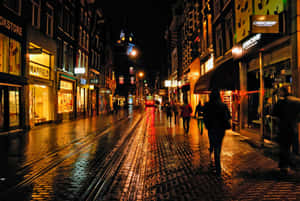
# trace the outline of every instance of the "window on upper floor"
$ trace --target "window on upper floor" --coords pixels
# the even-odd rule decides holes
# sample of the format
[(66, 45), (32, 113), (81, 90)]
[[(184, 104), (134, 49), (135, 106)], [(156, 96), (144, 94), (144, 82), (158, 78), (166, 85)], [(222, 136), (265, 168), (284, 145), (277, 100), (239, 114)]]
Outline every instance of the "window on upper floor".
[(32, 4), (32, 26), (37, 27), (35, 28), (40, 28), (40, 21), (41, 5), (41, 1), (39, 0), (31, 0)]
[(233, 44), (233, 28), (234, 24), (232, 23), (234, 23), (232, 18), (232, 14), (231, 13), (229, 14), (225, 17), (226, 22), (225, 20), (225, 27), (226, 43), (226, 50), (228, 50), (232, 48)]
[(65, 71), (73, 73), (73, 47), (68, 45), (68, 43), (64, 42), (63, 51), (63, 70), (65, 70)]
[(89, 35), (87, 33), (86, 40), (86, 48), (89, 49)]
[(46, 34), (52, 37), (53, 35), (53, 23), (54, 19), (52, 18), (54, 18), (53, 7), (51, 5), (47, 4), (46, 5)]
[(90, 59), (91, 57), (91, 66), (94, 67), (94, 62), (95, 64), (94, 59), (94, 50), (91, 50)]
[(71, 34), (71, 29), (70, 31), (72, 22), (71, 19), (71, 15), (68, 9), (65, 9), (63, 15), (64, 16), (63, 19), (63, 27), (64, 31), (70, 34)]
[(96, 48), (99, 48), (99, 37), (100, 36), (96, 35)]
[(83, 8), (80, 8), (80, 20), (82, 24), (84, 20), (84, 12)]
[(58, 6), (57, 10), (58, 8), (58, 26), (62, 28), (63, 26), (63, 6)]
[(101, 57), (99, 53), (98, 56), (98, 64), (97, 68), (99, 69), (101, 64)]
[(3, 2), (4, 6), (11, 10), (16, 14), (20, 16), (21, 14), (21, 0), (3, 0)]
[(219, 15), (221, 7), (220, 3), (222, 2), (219, 0), (214, 0), (213, 4), (214, 6), (213, 5), (214, 9), (214, 13), (215, 17)]
[(222, 56), (223, 54), (223, 40), (222, 33), (221, 24), (219, 24), (216, 29), (216, 36), (215, 34), (216, 40), (215, 40), (216, 42), (216, 57)]
[(79, 30), (79, 38), (78, 39), (79, 45), (82, 45), (82, 28), (80, 25)]
[(84, 15), (84, 26), (87, 26), (87, 23), (88, 19), (87, 21), (88, 15), (87, 17), (87, 12), (85, 12)]
[(63, 60), (63, 42), (60, 37), (59, 39), (58, 37), (57, 42), (57, 66), (60, 68), (62, 68)]
[(87, 32), (83, 31), (82, 42), (82, 47), (86, 47), (86, 33)]

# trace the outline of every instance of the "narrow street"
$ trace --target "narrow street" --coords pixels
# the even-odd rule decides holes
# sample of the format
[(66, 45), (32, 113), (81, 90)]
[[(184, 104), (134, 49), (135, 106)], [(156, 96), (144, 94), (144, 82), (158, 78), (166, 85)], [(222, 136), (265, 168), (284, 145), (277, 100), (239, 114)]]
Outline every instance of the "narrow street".
[(230, 131), (226, 133), (223, 145), (222, 162), (222, 177), (217, 177), (214, 172), (214, 168), (210, 163), (208, 152), (208, 142), (207, 131), (200, 135), (195, 119), (191, 120), (191, 129), (189, 135), (184, 135), (182, 125), (167, 122), (165, 114), (157, 109), (150, 107), (143, 111), (131, 110), (127, 112), (122, 111), (118, 114), (90, 118), (59, 124), (45, 125), (34, 129), (25, 135), (9, 139), (9, 146), (4, 150), (1, 144), (1, 160), (6, 162), (1, 165), (0, 201), (17, 200), (175, 200), (297, 200), (297, 192), (300, 192), (300, 174), (292, 169), (287, 177), (281, 178), (275, 161), (265, 155), (259, 148), (251, 146), (245, 139), (238, 134)]

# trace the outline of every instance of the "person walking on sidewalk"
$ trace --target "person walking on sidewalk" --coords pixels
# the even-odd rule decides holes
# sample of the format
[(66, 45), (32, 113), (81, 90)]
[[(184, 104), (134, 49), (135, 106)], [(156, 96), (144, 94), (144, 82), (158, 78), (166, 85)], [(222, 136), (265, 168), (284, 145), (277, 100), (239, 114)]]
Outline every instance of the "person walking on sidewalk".
[(177, 119), (179, 111), (180, 110), (179, 105), (177, 101), (175, 101), (173, 105), (174, 120), (174, 124), (177, 125), (178, 117)]
[(210, 159), (213, 152), (214, 154), (215, 166), (217, 175), (221, 175), (221, 166), (220, 159), (222, 144), (223, 139), (225, 135), (225, 130), (230, 128), (230, 123), (229, 121), (231, 117), (227, 106), (221, 100), (219, 91), (215, 90), (213, 90), (210, 95), (209, 98), (209, 102), (206, 103), (204, 107), (203, 113), (204, 119), (204, 123), (208, 131), (209, 140), (210, 146), (209, 150), (210, 152)]
[(288, 173), (288, 169), (290, 161), (290, 149), (294, 139), (296, 135), (297, 118), (300, 112), (300, 99), (293, 97), (289, 96), (288, 91), (286, 87), (281, 87), (279, 90), (279, 98), (278, 102), (274, 105), (272, 113), (273, 117), (274, 116), (279, 128), (278, 138), (279, 148), (280, 149), (279, 154), (279, 163), (278, 165), (280, 169), (281, 174), (285, 175)]
[(190, 122), (191, 115), (193, 112), (192, 108), (190, 104), (189, 105), (186, 97), (184, 100), (184, 104), (182, 106), (181, 111), (181, 115), (183, 119), (183, 125), (185, 133), (186, 134), (188, 134), (189, 130)]
[(197, 119), (198, 127), (200, 130), (201, 136), (203, 133), (203, 110), (204, 108), (200, 100), (198, 104), (196, 107), (195, 111), (195, 115), (194, 115)]
[(171, 125), (172, 115), (172, 107), (170, 103), (168, 102), (166, 105), (166, 111), (167, 119), (170, 123)]

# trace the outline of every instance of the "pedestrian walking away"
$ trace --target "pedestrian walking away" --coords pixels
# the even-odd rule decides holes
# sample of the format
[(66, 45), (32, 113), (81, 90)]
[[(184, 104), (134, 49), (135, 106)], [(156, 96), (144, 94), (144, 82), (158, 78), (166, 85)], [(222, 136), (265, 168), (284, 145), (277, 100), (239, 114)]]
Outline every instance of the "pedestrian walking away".
[(197, 119), (198, 129), (200, 129), (201, 136), (203, 133), (203, 111), (204, 107), (201, 102), (200, 100), (198, 104), (196, 107), (195, 111), (195, 115), (194, 115)]
[(170, 103), (169, 102), (165, 105), (166, 109), (166, 113), (168, 122), (171, 124), (172, 118), (172, 107)]
[(225, 135), (225, 130), (230, 128), (230, 121), (229, 121), (231, 117), (227, 106), (221, 100), (219, 91), (215, 90), (213, 90), (210, 94), (209, 98), (209, 102), (206, 103), (203, 110), (204, 123), (208, 131), (208, 134), (210, 146), (209, 150), (210, 152), (210, 158), (212, 163), (211, 155), (214, 153), (214, 159), (216, 171), (216, 174), (219, 175), (221, 174), (221, 163), (220, 158), (221, 154), (222, 142)]
[(181, 110), (181, 115), (183, 119), (183, 125), (185, 133), (186, 134), (190, 133), (189, 132), (190, 121), (191, 115), (193, 112), (191, 105), (187, 103), (189, 102), (185, 98), (184, 103)]
[(298, 116), (300, 112), (300, 99), (293, 97), (289, 96), (287, 87), (281, 87), (279, 90), (279, 100), (275, 104), (272, 113), (273, 117), (274, 117), (279, 129), (278, 136), (279, 150), (280, 148), (279, 155), (279, 161), (278, 165), (280, 169), (280, 173), (284, 175), (288, 174), (288, 170), (290, 162), (290, 149), (294, 139), (297, 134), (296, 130)]
[(178, 102), (175, 101), (173, 105), (174, 120), (175, 127), (177, 125), (178, 117), (179, 110), (180, 110)]

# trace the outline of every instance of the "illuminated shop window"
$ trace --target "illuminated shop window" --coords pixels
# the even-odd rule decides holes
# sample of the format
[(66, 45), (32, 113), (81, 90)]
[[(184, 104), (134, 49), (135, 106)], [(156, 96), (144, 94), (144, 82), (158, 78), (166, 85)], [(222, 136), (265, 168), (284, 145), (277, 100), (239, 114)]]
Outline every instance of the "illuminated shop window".
[(21, 48), (20, 43), (2, 34), (0, 34), (0, 72), (2, 72), (11, 74), (16, 75), (20, 75), (21, 73)]
[(29, 48), (29, 74), (32, 76), (34, 76), (45, 79), (50, 79), (50, 63), (51, 55), (44, 50), (32, 44), (31, 44)]
[(73, 112), (73, 83), (71, 82), (61, 80), (60, 83), (60, 89), (58, 93), (58, 113), (66, 113)]
[(14, 87), (13, 87), (9, 89), (9, 125), (10, 127), (19, 126), (19, 116), (20, 118), (19, 109), (19, 89)]

